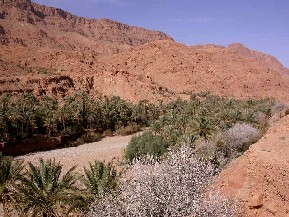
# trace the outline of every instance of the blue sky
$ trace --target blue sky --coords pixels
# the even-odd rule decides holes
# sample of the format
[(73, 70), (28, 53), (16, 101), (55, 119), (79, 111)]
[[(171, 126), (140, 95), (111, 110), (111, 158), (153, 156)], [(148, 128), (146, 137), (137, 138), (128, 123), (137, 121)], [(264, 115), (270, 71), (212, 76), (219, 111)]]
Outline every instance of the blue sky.
[(212, 44), (227, 45), (234, 42), (239, 42), (252, 49), (261, 51), (272, 55), (278, 58), (284, 66), (289, 67), (289, 0), (31, 0), (38, 3), (63, 9), (68, 11), (76, 15), (89, 18), (108, 18), (131, 25), (162, 31), (173, 37), (175, 41), (189, 45), (198, 44)]

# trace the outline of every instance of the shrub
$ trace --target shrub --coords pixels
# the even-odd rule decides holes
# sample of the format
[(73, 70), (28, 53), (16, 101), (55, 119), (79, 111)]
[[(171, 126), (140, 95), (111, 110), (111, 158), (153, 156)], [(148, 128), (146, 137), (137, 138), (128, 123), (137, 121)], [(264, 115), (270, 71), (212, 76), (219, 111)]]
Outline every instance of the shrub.
[(149, 155), (156, 156), (154, 157), (159, 157), (164, 154), (167, 150), (168, 146), (169, 145), (167, 141), (161, 137), (156, 135), (154, 135), (150, 132), (146, 132), (141, 135), (137, 136), (134, 136), (129, 143), (126, 149), (125, 154), (125, 159), (132, 163), (133, 158), (138, 158), (142, 156)]
[(103, 137), (109, 137), (113, 136), (113, 133), (111, 129), (108, 129), (103, 132)]
[(42, 68), (39, 69), (39, 74), (43, 74), (44, 75), (48, 73), (47, 70), (48, 69)]
[(233, 159), (237, 157), (247, 150), (251, 144), (256, 143), (261, 136), (261, 131), (248, 124), (243, 124), (237, 123), (232, 127), (227, 130), (215, 134), (213, 138), (207, 139), (201, 138), (194, 142), (195, 151), (197, 155), (204, 159), (210, 160), (214, 165), (214, 166), (218, 168), (222, 168), (226, 165)]
[(124, 136), (133, 134), (139, 131), (140, 129), (138, 125), (134, 124), (130, 124), (124, 127), (120, 127), (120, 128), (116, 130), (116, 134), (119, 135)]
[(193, 149), (183, 145), (179, 150), (171, 150), (168, 154), (166, 159), (162, 161), (157, 161), (153, 158), (148, 158), (137, 160), (131, 165), (127, 172), (131, 178), (125, 178), (120, 190), (118, 194), (111, 194), (103, 199), (97, 200), (90, 208), (89, 216), (161, 216), (174, 216), (178, 217), (187, 216), (222, 216), (227, 217), (234, 216), (236, 210), (232, 203), (219, 194), (206, 194), (205, 190), (211, 182), (215, 171), (210, 163), (201, 160), (195, 157)]
[(281, 112), (288, 109), (288, 105), (280, 102), (275, 102), (272, 107), (271, 110), (271, 116), (279, 112)]
[(80, 144), (89, 143), (95, 142), (99, 141), (102, 137), (102, 135), (98, 133), (92, 132), (87, 132), (81, 136), (78, 140), (78, 141)]
[(248, 149), (250, 145), (258, 141), (258, 139), (262, 136), (261, 131), (248, 124), (243, 124), (238, 123), (236, 124), (230, 128), (220, 135), (220, 137), (217, 142), (217, 151), (220, 153), (217, 153), (219, 159), (218, 160), (222, 167), (223, 166), (232, 160), (240, 155)]
[(261, 132), (257, 129), (248, 124), (241, 124), (237, 123), (232, 127), (225, 132), (226, 141), (230, 147), (232, 149), (242, 153), (248, 149), (250, 145), (257, 141), (260, 138)]

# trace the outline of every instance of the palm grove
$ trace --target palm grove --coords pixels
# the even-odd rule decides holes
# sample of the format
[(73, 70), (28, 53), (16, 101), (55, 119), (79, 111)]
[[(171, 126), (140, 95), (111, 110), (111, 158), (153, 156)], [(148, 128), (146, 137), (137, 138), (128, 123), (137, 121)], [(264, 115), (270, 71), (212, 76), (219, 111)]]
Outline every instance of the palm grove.
[[(189, 101), (178, 99), (165, 104), (161, 101), (154, 104), (144, 100), (137, 103), (127, 102), (118, 97), (107, 97), (93, 98), (83, 91), (72, 96), (68, 96), (58, 101), (50, 97), (37, 98), (30, 94), (22, 94), (17, 97), (2, 95), (0, 103), (0, 141), (11, 141), (20, 140), (38, 134), (45, 134), (49, 136), (66, 135), (77, 135), (78, 144), (94, 141), (108, 134), (118, 133), (123, 135), (135, 132), (142, 127), (148, 127), (148, 131), (132, 139), (125, 152), (125, 172), (118, 173), (114, 163), (110, 162), (106, 163), (98, 161), (91, 163), (89, 168), (84, 168), (83, 174), (76, 173), (74, 167), (67, 171), (62, 171), (62, 165), (52, 159), (47, 161), (40, 160), (36, 166), (31, 163), (26, 165), (21, 161), (17, 161), (10, 157), (1, 156), (0, 200), (7, 215), (13, 210), (21, 215), (42, 216), (63, 216), (75, 213), (92, 216), (185, 216), (194, 214), (196, 216), (231, 216), (234, 212), (234, 206), (220, 196), (212, 195), (213, 199), (208, 201), (204, 194), (205, 189), (222, 168), (226, 166), (231, 160), (242, 153), (265, 132), (268, 118), (285, 106), (270, 100), (239, 100), (214, 96), (207, 93), (194, 94)], [(170, 194), (176, 196), (169, 201), (160, 199), (169, 188)], [(185, 165), (191, 165), (186, 169), (179, 170)], [(180, 190), (175, 186), (184, 186)], [(144, 171), (145, 176), (137, 171)], [(205, 183), (199, 186), (195, 183)], [(139, 208), (133, 209), (134, 204)], [(179, 177), (176, 181), (173, 177)], [(139, 193), (134, 191), (140, 189)]]

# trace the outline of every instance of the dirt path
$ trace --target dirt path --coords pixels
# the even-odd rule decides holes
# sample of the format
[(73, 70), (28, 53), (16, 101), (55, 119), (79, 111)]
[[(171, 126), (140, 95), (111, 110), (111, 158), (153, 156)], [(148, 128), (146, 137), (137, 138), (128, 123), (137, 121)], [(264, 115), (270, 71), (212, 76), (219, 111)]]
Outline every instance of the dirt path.
[(55, 158), (56, 161), (60, 161), (63, 165), (64, 171), (67, 171), (71, 166), (78, 165), (78, 171), (82, 170), (84, 166), (88, 166), (89, 162), (93, 162), (95, 160), (104, 160), (108, 161), (114, 159), (112, 158), (121, 159), (125, 148), (128, 144), (133, 135), (128, 136), (123, 136), (107, 137), (98, 142), (91, 143), (82, 145), (77, 147), (73, 147), (54, 150), (42, 152), (38, 152), (30, 154), (17, 157), (16, 159), (22, 159), (26, 162), (30, 162), (34, 163), (38, 162), (39, 158), (47, 159), (51, 158)]

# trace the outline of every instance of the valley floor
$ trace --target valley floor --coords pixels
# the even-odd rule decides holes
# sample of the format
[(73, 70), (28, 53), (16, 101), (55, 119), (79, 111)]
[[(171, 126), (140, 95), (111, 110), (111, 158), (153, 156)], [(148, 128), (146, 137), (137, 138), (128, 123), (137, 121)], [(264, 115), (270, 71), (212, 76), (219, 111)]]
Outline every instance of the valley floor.
[[(241, 201), (242, 212), (241, 216), (264, 216), (268, 217), (272, 216), (284, 216), (289, 217), (289, 115), (274, 123), (263, 137), (256, 143), (251, 146), (249, 150), (240, 157), (234, 160), (219, 176), (213, 186), (213, 189), (219, 189), (229, 197), (236, 198)], [(27, 162), (29, 161), (36, 163), (39, 158), (54, 158), (65, 166), (63, 168), (66, 172), (71, 166), (78, 165), (78, 171), (82, 171), (84, 166), (88, 166), (90, 161), (99, 160), (110, 160), (114, 158), (121, 159), (125, 148), (129, 142), (133, 135), (128, 136), (122, 136), (108, 137), (98, 142), (86, 144), (76, 147), (67, 148), (43, 152), (39, 152), (18, 157), (18, 159), (23, 159)]]
[(127, 136), (121, 136), (107, 137), (97, 142), (85, 144), (81, 145), (77, 147), (72, 147), (54, 150), (49, 151), (39, 152), (29, 154), (17, 157), (16, 159), (22, 159), (27, 162), (37, 163), (39, 158), (47, 159), (51, 158), (55, 158), (56, 162), (59, 161), (63, 164), (63, 170), (68, 171), (70, 167), (77, 165), (77, 171), (81, 172), (84, 166), (89, 166), (89, 162), (93, 162), (96, 160), (102, 160), (109, 161), (115, 158), (117, 160), (121, 160), (125, 148), (128, 144), (133, 135)]

